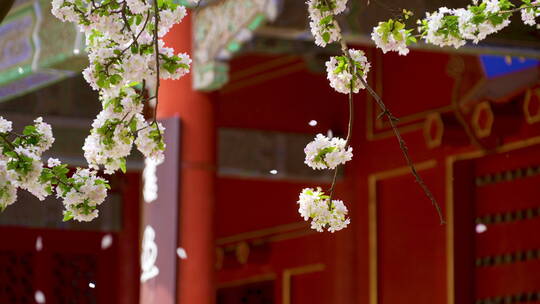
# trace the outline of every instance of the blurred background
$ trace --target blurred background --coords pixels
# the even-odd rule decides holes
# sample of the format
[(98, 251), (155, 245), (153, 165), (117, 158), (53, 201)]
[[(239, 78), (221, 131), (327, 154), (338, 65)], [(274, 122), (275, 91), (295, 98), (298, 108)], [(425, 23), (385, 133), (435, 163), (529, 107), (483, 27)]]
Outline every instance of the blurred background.
[[(443, 208), (447, 223), (441, 226), (435, 210), (410, 173), (387, 121), (377, 119), (379, 112), (372, 100), (364, 91), (354, 97), (355, 115), (352, 143), (355, 156), (339, 177), (336, 194), (348, 206), (351, 223), (347, 229), (333, 234), (313, 231), (297, 212), (298, 193), (305, 187), (328, 187), (332, 176), (305, 167), (303, 148), (318, 133), (344, 136), (347, 129), (347, 97), (329, 88), (324, 64), (328, 57), (339, 53), (338, 47), (316, 48), (309, 33), (305, 1), (291, 0), (205, 0), (166, 36), (166, 42), (178, 52), (188, 52), (193, 60), (192, 73), (178, 81), (164, 81), (160, 90), (159, 116), (166, 128), (166, 163), (155, 168), (134, 152), (128, 162), (128, 173), (110, 176), (112, 189), (107, 201), (100, 207), (100, 218), (90, 223), (62, 222), (61, 203), (52, 197), (42, 202), (20, 190), (18, 200), (0, 215), (0, 303), (157, 303), (161, 304), (306, 303), (433, 304), (540, 303), (540, 68), (540, 31), (513, 19), (512, 25), (479, 45), (468, 45), (460, 49), (433, 49), (420, 44), (406, 57), (382, 53), (371, 45), (369, 35), (376, 22), (399, 15), (404, 7), (419, 16), (440, 6), (465, 7), (469, 1), (350, 0), (348, 12), (339, 19), (351, 46), (364, 50), (372, 65), (368, 80), (399, 120), (398, 125), (421, 174)], [(60, 22), (50, 14), (50, 0), (3, 0), (0, 4), (0, 115), (13, 121), (15, 131), (39, 116), (52, 125), (56, 141), (49, 154), (77, 167), (85, 164), (81, 146), (100, 107), (97, 94), (86, 83), (80, 73), (87, 63), (84, 37), (73, 25)]]

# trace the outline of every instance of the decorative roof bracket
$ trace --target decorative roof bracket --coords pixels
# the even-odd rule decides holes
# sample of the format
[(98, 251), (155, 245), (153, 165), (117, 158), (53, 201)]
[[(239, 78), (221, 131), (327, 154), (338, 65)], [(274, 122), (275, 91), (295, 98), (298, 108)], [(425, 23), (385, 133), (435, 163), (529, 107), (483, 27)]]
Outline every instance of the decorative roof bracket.
[(228, 66), (226, 62), (235, 52), (239, 51), (243, 43), (251, 39), (254, 30), (267, 21), (272, 21), (276, 18), (281, 0), (223, 0), (214, 2), (196, 11), (194, 15), (193, 37), (194, 41), (193, 60), (193, 85), (196, 90), (207, 91), (217, 90), (228, 82)]

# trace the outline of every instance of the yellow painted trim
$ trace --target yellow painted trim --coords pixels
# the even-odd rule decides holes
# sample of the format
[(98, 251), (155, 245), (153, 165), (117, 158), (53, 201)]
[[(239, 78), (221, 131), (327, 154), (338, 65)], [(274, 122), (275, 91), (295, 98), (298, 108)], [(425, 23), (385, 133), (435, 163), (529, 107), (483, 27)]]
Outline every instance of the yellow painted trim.
[(540, 109), (539, 112), (532, 115), (531, 114), (529, 110), (529, 105), (533, 96), (533, 93), (539, 100), (540, 98), (540, 88), (536, 88), (534, 89), (528, 89), (526, 92), (523, 104), (523, 111), (525, 115), (526, 120), (528, 124), (534, 124), (538, 122), (540, 122)]
[[(427, 115), (424, 124), (424, 128), (423, 132), (426, 145), (429, 149), (433, 149), (433, 148), (441, 146), (442, 142), (442, 138), (444, 133), (444, 124), (441, 117), (440, 113), (432, 113)], [(436, 131), (437, 131), (434, 138), (432, 136), (431, 128), (435, 126), (437, 128)]]
[(283, 233), (306, 228), (307, 226), (306, 222), (297, 222), (288, 224), (276, 226), (264, 229), (246, 232), (238, 234), (220, 238), (216, 240), (216, 245), (220, 246), (223, 245), (244, 241), (251, 239), (260, 238), (270, 236), (276, 234), (283, 234)]
[(277, 69), (267, 73), (252, 77), (249, 77), (237, 82), (229, 84), (220, 91), (223, 93), (228, 93), (242, 89), (251, 86), (258, 84), (274, 79), (278, 78), (285, 75), (290, 74), (301, 71), (306, 69), (306, 66), (304, 62), (300, 62), (298, 63), (289, 65), (284, 67), (280, 69)]
[(247, 284), (260, 282), (274, 280), (276, 279), (276, 274), (274, 273), (265, 273), (267, 274), (263, 274), (250, 277), (238, 280), (217, 284), (217, 289), (220, 289), (234, 287), (245, 285)]
[(287, 65), (296, 61), (302, 60), (297, 56), (291, 55), (292, 56), (279, 57), (276, 59), (266, 61), (261, 63), (238, 71), (230, 74), (230, 78), (231, 82), (263, 72), (267, 71), (280, 66)]
[[(487, 137), (491, 134), (494, 121), (494, 115), (489, 102), (487, 101), (483, 101), (475, 106), (471, 120), (471, 124), (478, 138), (483, 138)], [(486, 120), (487, 118), (486, 126), (480, 126), (480, 117), (483, 112), (487, 115)]]

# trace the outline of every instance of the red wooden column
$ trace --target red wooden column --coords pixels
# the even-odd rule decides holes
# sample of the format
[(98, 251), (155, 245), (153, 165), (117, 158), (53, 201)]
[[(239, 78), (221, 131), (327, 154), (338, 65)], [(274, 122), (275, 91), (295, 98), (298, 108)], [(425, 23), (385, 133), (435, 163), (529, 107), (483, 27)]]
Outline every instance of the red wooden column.
[[(193, 91), (191, 73), (179, 80), (173, 81), (162, 81), (159, 96), (158, 116), (162, 118), (178, 116), (181, 120), (181, 157), (180, 192), (179, 243), (186, 251), (189, 258), (180, 261), (178, 276), (179, 283), (177, 293), (179, 303), (213, 304), (215, 300), (214, 279), (214, 244), (213, 227), (215, 168), (215, 137), (214, 114), (213, 106), (209, 94)], [(174, 27), (165, 37), (166, 45), (174, 48), (176, 52), (187, 52), (191, 54), (192, 42), (191, 19), (189, 14), (182, 22)]]

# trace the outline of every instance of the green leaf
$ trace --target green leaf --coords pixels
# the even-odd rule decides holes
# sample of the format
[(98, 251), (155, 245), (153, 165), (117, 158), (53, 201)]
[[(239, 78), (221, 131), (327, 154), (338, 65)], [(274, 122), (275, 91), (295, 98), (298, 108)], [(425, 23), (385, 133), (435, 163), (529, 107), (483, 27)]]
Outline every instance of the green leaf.
[(35, 126), (33, 125), (28, 125), (27, 127), (26, 125), (23, 131), (23, 135), (30, 135), (36, 132), (37, 132), (37, 130)]
[(16, 152), (12, 151), (4, 151), (4, 155), (5, 155), (12, 158), (17, 158), (18, 156), (18, 154)]
[(138, 14), (140, 15), (136, 15), (136, 25), (138, 25), (142, 22), (143, 18), (142, 15)]
[(330, 38), (330, 33), (328, 32), (324, 32), (322, 35), (323, 40), (327, 43), (329, 42)]
[(409, 45), (413, 43), (417, 43), (417, 39), (413, 36), (409, 36), (406, 41), (406, 44)]
[(319, 24), (323, 26), (330, 24), (333, 20), (333, 15), (329, 15), (325, 17), (320, 20)]
[(110, 83), (114, 85), (119, 84), (122, 79), (121, 75), (117, 74), (110, 76)]
[(71, 211), (64, 211), (63, 223), (64, 222), (66, 222), (70, 220), (74, 217)]
[(120, 168), (123, 173), (126, 173), (127, 170), (126, 165), (126, 160), (125, 158), (121, 158), (120, 161)]
[(396, 21), (394, 25), (394, 32), (399, 31), (405, 28), (405, 24), (402, 23), (398, 21)]

